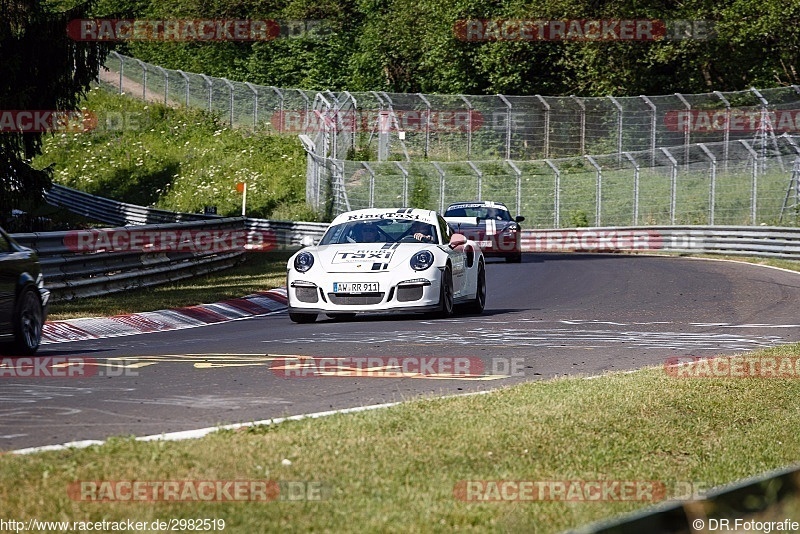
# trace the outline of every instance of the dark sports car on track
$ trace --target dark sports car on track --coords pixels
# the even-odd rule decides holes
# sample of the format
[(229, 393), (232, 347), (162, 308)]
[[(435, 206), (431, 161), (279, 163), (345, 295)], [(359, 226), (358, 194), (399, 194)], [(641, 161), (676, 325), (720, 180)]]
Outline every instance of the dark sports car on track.
[(505, 258), (507, 262), (521, 262), (521, 228), (519, 223), (525, 220), (523, 216), (512, 217), (506, 205), (500, 202), (484, 201), (470, 201), (450, 204), (445, 211), (444, 217), (448, 224), (457, 232), (478, 243), (486, 257), (500, 257)]
[(37, 351), (41, 340), (42, 330), (45, 321), (50, 292), (45, 288), (41, 268), (35, 252), (16, 243), (4, 230), (0, 229), (0, 355), (32, 354)]

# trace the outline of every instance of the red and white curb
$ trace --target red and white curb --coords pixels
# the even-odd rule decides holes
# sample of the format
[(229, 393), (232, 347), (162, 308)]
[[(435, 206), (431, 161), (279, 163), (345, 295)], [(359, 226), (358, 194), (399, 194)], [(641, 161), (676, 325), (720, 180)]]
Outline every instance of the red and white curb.
[(278, 288), (247, 296), (210, 304), (205, 304), (170, 310), (163, 310), (106, 317), (86, 318), (46, 322), (42, 334), (42, 345), (46, 344), (99, 339), (198, 327), (284, 311), (287, 307), (286, 288)]

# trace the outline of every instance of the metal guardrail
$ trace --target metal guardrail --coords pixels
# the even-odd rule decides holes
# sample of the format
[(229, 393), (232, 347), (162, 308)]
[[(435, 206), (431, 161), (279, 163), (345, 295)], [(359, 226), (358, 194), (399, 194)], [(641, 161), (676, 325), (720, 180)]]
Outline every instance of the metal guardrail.
[(800, 259), (800, 228), (787, 227), (749, 226), (642, 226), (632, 227), (579, 228), (552, 230), (523, 230), (521, 239), (523, 252), (608, 252), (657, 251), (681, 253), (734, 255), (794, 259)]
[[(220, 220), (221, 216), (176, 212), (155, 208), (139, 206), (93, 195), (55, 183), (46, 198), (48, 203), (54, 206), (65, 208), (72, 212), (103, 223), (117, 226), (174, 223), (192, 221), (211, 221)], [(280, 221), (251, 218), (245, 218), (245, 226), (250, 232), (250, 243), (256, 243), (263, 236), (257, 232), (272, 232), (274, 236), (274, 244), (280, 248), (291, 248), (301, 246), (304, 237), (309, 236), (315, 240), (319, 240), (327, 227), (326, 223)]]
[[(569, 532), (573, 534), (637, 534), (641, 532), (679, 533), (718, 531), (733, 531), (742, 532), (749, 529), (733, 529), (735, 519), (764, 512), (800, 494), (800, 467), (793, 466), (739, 481), (733, 484), (714, 489), (699, 499), (679, 502), (669, 502), (621, 517), (594, 523)], [(792, 518), (791, 513), (782, 512), (777, 522), (783, 521), (787, 516), (791, 519), (799, 519), (796, 515)]]
[(220, 219), (215, 215), (210, 215), (176, 212), (155, 208), (145, 207), (96, 196), (55, 183), (46, 196), (47, 202), (54, 206), (63, 207), (76, 214), (108, 224), (117, 226), (154, 224)]
[[(24, 246), (34, 249), (39, 256), (47, 287), (52, 291), (54, 301), (99, 295), (156, 285), (196, 276), (230, 267), (242, 261), (246, 248), (242, 246), (230, 246), (232, 239), (215, 247), (212, 235), (237, 235), (243, 246), (248, 232), (243, 218), (219, 218), (212, 221), (130, 226), (99, 231), (77, 231), (13, 234), (14, 239)], [(138, 236), (170, 236), (174, 239), (171, 246), (150, 246), (134, 243), (130, 236), (134, 234)], [(108, 237), (108, 242), (116, 235), (126, 235), (119, 249), (98, 245), (98, 241), (90, 238), (102, 234)]]

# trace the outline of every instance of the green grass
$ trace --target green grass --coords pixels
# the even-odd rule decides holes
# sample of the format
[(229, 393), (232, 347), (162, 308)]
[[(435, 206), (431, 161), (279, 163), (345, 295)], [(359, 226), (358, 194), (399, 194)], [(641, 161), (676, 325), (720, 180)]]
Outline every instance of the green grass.
[[(670, 494), (680, 481), (705, 489), (794, 463), (800, 455), (800, 411), (796, 407), (800, 384), (796, 379), (691, 379), (670, 377), (661, 367), (637, 372), (610, 374), (591, 380), (571, 377), (514, 386), (486, 395), (444, 399), (424, 399), (388, 409), (216, 433), (199, 440), (176, 442), (141, 442), (116, 437), (102, 446), (22, 456), (0, 455), (0, 505), (7, 517), (74, 520), (185, 518), (224, 518), (228, 532), (531, 532), (556, 532), (647, 506), (648, 502), (544, 502), (492, 503), (464, 502), (453, 495), (459, 481), (477, 480), (582, 481), (605, 480), (662, 482)], [(80, 481), (161, 480), (266, 480), (280, 481), (315, 481), (325, 487), (325, 500), (304, 502), (236, 503), (96, 503), (70, 499), (66, 487)], [(799, 357), (800, 344), (761, 351), (760, 356)]]
[(285, 285), (286, 273), (286, 262), (292, 252), (286, 251), (278, 252), (251, 252), (247, 254), (244, 263), (233, 268), (190, 279), (156, 287), (73, 300), (56, 302), (50, 305), (48, 319), (52, 321), (83, 317), (108, 316), (127, 313), (134, 313), (181, 307), (214, 302), (235, 298)]
[(242, 196), (235, 189), (238, 181), (248, 184), (247, 216), (280, 220), (315, 220), (316, 215), (305, 205), (305, 153), (296, 135), (266, 135), (229, 128), (217, 117), (201, 111), (143, 102), (128, 96), (114, 94), (97, 87), (89, 91), (83, 107), (98, 118), (98, 126), (92, 131), (76, 133), (59, 133), (45, 139), (42, 155), (34, 159), (34, 165), (40, 168), (54, 164), (54, 182), (94, 194), (134, 204), (185, 212), (202, 212), (205, 206), (216, 206), (219, 215), (241, 215)]

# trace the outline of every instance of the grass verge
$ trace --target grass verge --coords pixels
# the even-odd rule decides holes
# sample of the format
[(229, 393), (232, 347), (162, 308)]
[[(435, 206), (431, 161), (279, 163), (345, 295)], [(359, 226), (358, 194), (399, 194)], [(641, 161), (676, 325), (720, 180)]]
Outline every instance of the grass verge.
[[(800, 412), (795, 401), (800, 393), (800, 379), (707, 379), (677, 378), (656, 367), (637, 372), (610, 374), (590, 380), (572, 377), (508, 387), (488, 395), (443, 399), (425, 399), (388, 409), (216, 433), (199, 440), (176, 442), (138, 442), (128, 438), (115, 438), (100, 446), (22, 456), (0, 455), (0, 507), (7, 517), (61, 520), (151, 520), (163, 518), (222, 518), (228, 532), (400, 532), (499, 531), (555, 532), (647, 506), (649, 502), (611, 501), (464, 502), (453, 495), (459, 481), (512, 480), (547, 481), (662, 481), (668, 489), (683, 481), (705, 489), (796, 462), (800, 455)], [(239, 480), (312, 481), (322, 484), (324, 499), (298, 502), (152, 502), (96, 503), (69, 497), (68, 486), (83, 481), (132, 481), (164, 481)], [(787, 345), (760, 352), (757, 356), (800, 357), (800, 345)]]
[(220, 118), (203, 111), (168, 107), (162, 104), (142, 101), (95, 87), (87, 95), (82, 107), (97, 118), (97, 127), (86, 132), (64, 133), (45, 137), (41, 155), (33, 160), (38, 169), (54, 164), (54, 182), (90, 193), (137, 205), (150, 206), (181, 212), (202, 213), (206, 206), (215, 206), (219, 215), (234, 216), (241, 214), (242, 196), (235, 190), (238, 182), (247, 183), (247, 216), (278, 220), (315, 220), (316, 215), (307, 207), (305, 200), (305, 153), (298, 138), (292, 135), (266, 135), (228, 127)]

